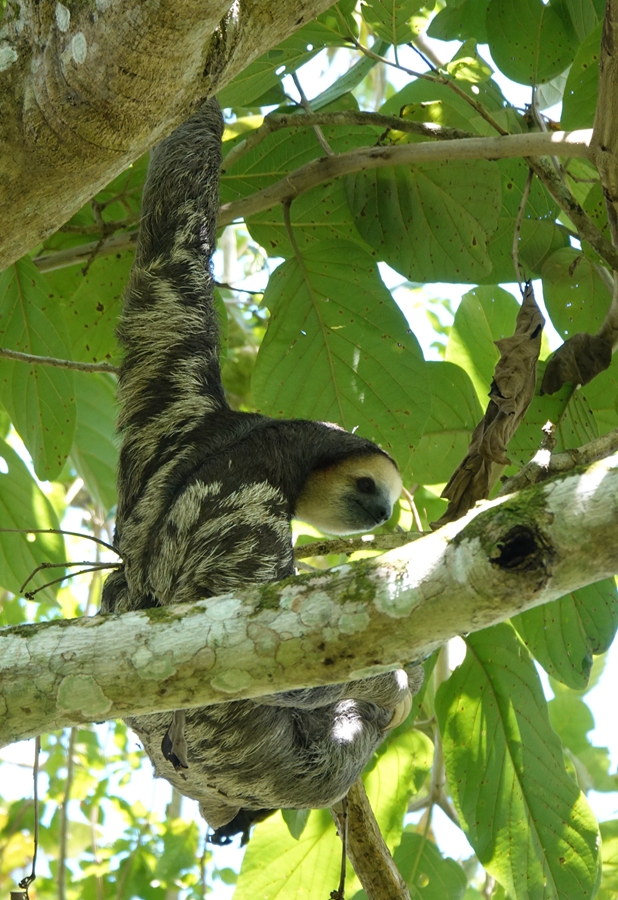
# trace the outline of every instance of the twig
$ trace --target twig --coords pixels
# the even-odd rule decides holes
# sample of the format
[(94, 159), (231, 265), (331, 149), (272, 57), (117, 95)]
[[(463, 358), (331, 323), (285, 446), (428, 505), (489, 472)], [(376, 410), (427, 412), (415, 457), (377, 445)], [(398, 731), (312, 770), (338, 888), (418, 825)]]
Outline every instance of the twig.
[(59, 840), (59, 852), (57, 878), (58, 890), (58, 900), (66, 900), (66, 862), (68, 839), (68, 808), (74, 773), (74, 750), (77, 728), (72, 726), (69, 735), (69, 740), (67, 752), (67, 773), (65, 783), (64, 797), (60, 807)]
[[(411, 900), (408, 888), (396, 867), (381, 834), (365, 792), (362, 780), (358, 779), (352, 786), (348, 794), (348, 856), (369, 900)], [(330, 809), (340, 834), (343, 834), (343, 826), (341, 803)]]
[[(66, 561), (54, 563), (55, 562), (44, 562), (38, 565), (30, 574), (24, 583), (20, 587), (20, 593), (21, 595), (28, 584), (36, 575), (39, 571), (54, 568), (65, 568), (82, 565), (87, 566), (95, 565), (107, 568), (106, 564), (95, 561), (93, 562), (89, 560), (87, 561), (72, 562)], [(71, 577), (71, 573), (64, 577), (66, 577), (67, 578)]]
[[(419, 513), (414, 500), (413, 491), (409, 491), (403, 486), (402, 492), (407, 501), (410, 506), (412, 517), (416, 531), (421, 535), (423, 534), (422, 524)], [(414, 491), (418, 486), (419, 485), (414, 485)]]
[(532, 169), (529, 169), (517, 214), (514, 231), (512, 251), (512, 257), (514, 265), (516, 279), (519, 284), (521, 295), (524, 296), (524, 287), (522, 284), (528, 280), (527, 276), (519, 262), (519, 246), (520, 234), (526, 206), (529, 196), (534, 173)]
[(0, 533), (41, 534), (60, 534), (74, 536), (95, 542), (110, 550), (119, 556), (118, 552), (111, 543), (106, 542), (99, 538), (85, 533), (62, 529), (19, 528), (8, 528), (0, 527)]
[(502, 496), (519, 491), (529, 486), (543, 481), (554, 476), (570, 471), (576, 467), (589, 465), (594, 462), (607, 457), (618, 451), (618, 428), (578, 448), (568, 450), (552, 455), (547, 461), (547, 452), (543, 447), (529, 463), (524, 466), (516, 475), (506, 480), (496, 496)]
[(60, 251), (36, 257), (33, 261), (41, 273), (87, 262), (97, 247), (99, 255), (106, 255), (121, 252), (135, 247), (138, 230), (126, 233), (116, 234), (106, 239), (103, 243), (97, 241)]
[(341, 829), (340, 834), (342, 849), (341, 862), (340, 879), (338, 889), (330, 893), (330, 900), (345, 900), (346, 860), (347, 862), (348, 834), (348, 797), (346, 796), (341, 801)]
[(91, 564), (88, 568), (80, 570), (76, 572), (70, 573), (60, 578), (49, 581), (32, 591), (29, 591), (24, 594), (24, 597), (29, 600), (33, 600), (36, 594), (49, 587), (62, 582), (66, 580), (80, 575), (107, 569), (114, 569), (121, 568), (121, 564), (117, 563), (103, 563), (99, 564)]
[(319, 126), (359, 126), (372, 125), (380, 128), (425, 136), (439, 140), (452, 140), (473, 136), (468, 132), (431, 123), (416, 122), (398, 117), (374, 112), (349, 110), (344, 112), (323, 113), (309, 112), (289, 114), (271, 113), (265, 117), (262, 125), (233, 147), (223, 160), (223, 172), (229, 171), (241, 157), (260, 143), (271, 134), (279, 130), (289, 128), (303, 128)]
[[(299, 94), (301, 106), (302, 106), (306, 113), (310, 114), (312, 110), (310, 105), (300, 83), (297, 73), (293, 71), (292, 78)], [(317, 139), (327, 156), (331, 156), (334, 155), (333, 151), (325, 137), (323, 132), (320, 126), (316, 124), (312, 126)]]
[(31, 871), (30, 875), (23, 878), (19, 883), (19, 887), (25, 891), (26, 900), (28, 900), (29, 895), (28, 890), (30, 886), (36, 878), (36, 864), (38, 851), (39, 837), (39, 805), (38, 780), (41, 745), (41, 736), (35, 737), (35, 748), (33, 770), (33, 788), (34, 810), (33, 847), (33, 854)]
[(316, 542), (295, 547), (294, 554), (295, 559), (304, 559), (316, 556), (343, 554), (349, 555), (353, 553), (365, 550), (374, 550), (385, 551), (402, 547), (424, 535), (406, 532), (377, 535), (366, 535), (360, 538), (341, 538)]
[(0, 358), (4, 358), (16, 361), (39, 365), (46, 365), (61, 368), (87, 372), (105, 372), (113, 374), (118, 374), (119, 370), (117, 367), (105, 362), (97, 363), (84, 363), (71, 360), (66, 360), (23, 353), (5, 348), (0, 348)]
[[(568, 156), (587, 156), (591, 130), (584, 131), (518, 134), (501, 137), (472, 137), (455, 141), (426, 142), (385, 147), (362, 148), (343, 154), (315, 159), (290, 173), (274, 184), (246, 198), (222, 205), (219, 212), (218, 227), (231, 224), (236, 219), (253, 215), (278, 204), (287, 202), (318, 185), (342, 175), (378, 168), (444, 160), (485, 159), (491, 160), (550, 153)], [(560, 181), (562, 194), (568, 193), (571, 201), (576, 202)], [(603, 238), (603, 245), (611, 246)], [(596, 233), (595, 229), (586, 215), (587, 220)], [(558, 178), (548, 164), (548, 169)]]

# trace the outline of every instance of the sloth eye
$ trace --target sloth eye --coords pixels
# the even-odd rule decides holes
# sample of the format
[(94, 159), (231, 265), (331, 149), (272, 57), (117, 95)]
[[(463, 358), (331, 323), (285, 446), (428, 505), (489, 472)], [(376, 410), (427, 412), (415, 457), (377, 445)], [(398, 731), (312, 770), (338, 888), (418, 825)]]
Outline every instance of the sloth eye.
[(356, 484), (358, 491), (362, 493), (369, 494), (374, 493), (376, 489), (375, 483), (373, 479), (369, 477), (362, 477), (357, 479)]

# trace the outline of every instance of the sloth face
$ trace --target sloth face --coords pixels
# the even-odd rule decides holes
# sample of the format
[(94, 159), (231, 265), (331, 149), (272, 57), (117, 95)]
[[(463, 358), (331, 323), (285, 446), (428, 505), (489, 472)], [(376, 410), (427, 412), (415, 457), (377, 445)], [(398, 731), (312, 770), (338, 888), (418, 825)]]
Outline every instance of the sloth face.
[(294, 516), (330, 534), (341, 535), (367, 531), (381, 525), (390, 518), (394, 504), (400, 496), (402, 487), (401, 477), (395, 464), (386, 456), (377, 453), (372, 455), (349, 458), (342, 462), (313, 472), (308, 479), (297, 502)]

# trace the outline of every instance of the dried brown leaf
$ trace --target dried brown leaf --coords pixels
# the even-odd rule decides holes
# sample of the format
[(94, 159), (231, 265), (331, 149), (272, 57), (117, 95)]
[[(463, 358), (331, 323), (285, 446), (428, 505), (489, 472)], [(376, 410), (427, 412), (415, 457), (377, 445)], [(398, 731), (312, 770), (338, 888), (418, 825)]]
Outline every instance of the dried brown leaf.
[(535, 393), (537, 363), (540, 350), (544, 319), (536, 303), (532, 287), (528, 283), (517, 319), (513, 336), (495, 342), (502, 356), (496, 366), (489, 395), (490, 401), (485, 415), (474, 431), (466, 456), (455, 471), (441, 496), (449, 500), (447, 511), (433, 526), (437, 528), (466, 514), (478, 500), (488, 498), (493, 465), (509, 465), (506, 448), (526, 412)]
[(552, 394), (559, 390), (565, 383), (570, 382), (576, 385), (584, 385), (590, 382), (595, 376), (609, 367), (612, 357), (612, 350), (611, 343), (601, 336), (584, 333), (578, 333), (566, 341), (554, 354), (547, 365), (541, 386), (541, 394)]

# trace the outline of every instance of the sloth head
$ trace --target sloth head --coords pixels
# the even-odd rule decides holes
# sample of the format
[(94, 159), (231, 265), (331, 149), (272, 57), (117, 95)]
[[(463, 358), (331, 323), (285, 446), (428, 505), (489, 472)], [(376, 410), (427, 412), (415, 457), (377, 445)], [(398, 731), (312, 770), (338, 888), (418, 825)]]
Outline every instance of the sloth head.
[(352, 456), (344, 460), (313, 471), (305, 483), (295, 506), (294, 516), (328, 533), (336, 535), (367, 531), (381, 525), (390, 518), (394, 504), (401, 494), (402, 480), (395, 463), (384, 453), (373, 453), (368, 455)]

